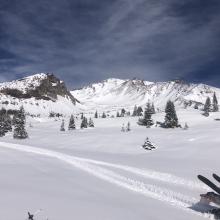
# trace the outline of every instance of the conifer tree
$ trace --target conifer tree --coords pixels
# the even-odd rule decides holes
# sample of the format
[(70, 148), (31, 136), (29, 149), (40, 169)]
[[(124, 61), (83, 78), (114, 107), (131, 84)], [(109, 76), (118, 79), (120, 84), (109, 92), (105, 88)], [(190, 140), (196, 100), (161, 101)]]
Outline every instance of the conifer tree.
[(218, 112), (219, 111), (218, 102), (216, 95), (216, 93), (214, 93), (213, 98), (213, 112)]
[(5, 121), (3, 116), (1, 113), (0, 118), (0, 137), (3, 137), (6, 133), (5, 125)]
[(128, 122), (126, 128), (127, 133), (128, 132), (131, 131), (130, 124), (130, 122)]
[(25, 116), (25, 112), (23, 106), (22, 106), (18, 112), (14, 115), (14, 133), (13, 137), (16, 139), (24, 139), (28, 137), (28, 135), (25, 128), (26, 119)]
[(186, 122), (183, 129), (185, 130), (188, 130), (189, 127), (187, 123)]
[(206, 101), (204, 107), (204, 111), (203, 115), (205, 116), (209, 116), (209, 112), (211, 111), (211, 101), (209, 97), (206, 99)]
[(106, 116), (105, 112), (103, 112), (102, 117), (102, 118), (106, 118)]
[(134, 109), (132, 115), (133, 116), (137, 116), (137, 106), (135, 104)]
[(92, 119), (90, 118), (88, 123), (88, 127), (94, 127), (94, 123)]
[(117, 111), (116, 117), (120, 117), (119, 111), (118, 113)]
[(97, 109), (94, 116), (94, 118), (98, 118), (98, 114)]
[(139, 119), (138, 124), (141, 125), (146, 126), (148, 128), (152, 126), (154, 124), (152, 118), (151, 118), (153, 113), (152, 112), (152, 108), (149, 102), (148, 102), (145, 109), (144, 116), (142, 119)]
[(122, 108), (121, 111), (121, 117), (124, 117), (126, 112), (124, 108)]
[(152, 150), (156, 148), (151, 142), (148, 137), (147, 137), (144, 144), (143, 143), (142, 147), (147, 150)]
[(165, 118), (164, 127), (167, 128), (172, 128), (179, 127), (178, 120), (174, 104), (173, 102), (169, 100), (166, 105), (165, 112), (166, 113)]
[(82, 119), (81, 126), (80, 125), (81, 129), (89, 127), (88, 126), (87, 118), (85, 117)]
[(81, 121), (84, 117), (84, 114), (82, 112), (81, 115)]
[(155, 114), (157, 112), (155, 110), (154, 103), (152, 103), (151, 108), (152, 114)]
[(137, 109), (137, 116), (142, 116), (143, 114), (142, 115), (143, 110), (141, 106), (140, 105)]
[(63, 118), (62, 120), (60, 130), (61, 131), (65, 131), (65, 123)]
[(71, 115), (69, 122), (68, 130), (72, 130), (76, 129), (74, 117), (75, 116)]
[(11, 131), (12, 131), (12, 121), (10, 116), (6, 113), (4, 117), (5, 122), (5, 126), (6, 132)]
[(125, 132), (125, 128), (123, 123), (121, 130), (123, 132)]

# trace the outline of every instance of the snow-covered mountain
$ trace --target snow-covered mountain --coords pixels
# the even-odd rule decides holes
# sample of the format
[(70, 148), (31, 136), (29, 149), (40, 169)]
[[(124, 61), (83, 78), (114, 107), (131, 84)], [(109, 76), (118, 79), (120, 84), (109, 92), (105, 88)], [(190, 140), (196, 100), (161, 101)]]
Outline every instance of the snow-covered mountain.
[(28, 114), (47, 116), (52, 112), (67, 115), (78, 112), (85, 111), (94, 112), (95, 110), (102, 111), (108, 111), (113, 113), (123, 108), (132, 112), (134, 105), (143, 106), (149, 101), (154, 102), (155, 108), (159, 111), (163, 111), (167, 101), (171, 100), (175, 102), (176, 107), (181, 108), (191, 107), (192, 108), (196, 105), (201, 109), (208, 95), (211, 98), (215, 92), (218, 99), (220, 100), (220, 89), (202, 84), (191, 84), (180, 81), (158, 82), (150, 82), (136, 79), (130, 80), (115, 79), (113, 78), (97, 83), (88, 86), (81, 89), (75, 90), (70, 92), (65, 85), (66, 84), (52, 74), (39, 73), (21, 79), (8, 82), (0, 83), (0, 108), (15, 110), (19, 109), (22, 104)]
[(64, 82), (59, 79), (52, 74), (39, 73), (17, 80), (9, 82), (5, 82), (0, 84), (0, 107), (7, 109), (15, 110), (19, 109), (22, 104), (25, 109), (29, 114), (38, 115), (49, 115), (50, 112), (53, 112), (63, 114), (68, 114), (72, 113), (77, 109), (76, 105), (78, 102), (71, 93), (67, 89)]
[(135, 80), (128, 80), (116, 79), (112, 78), (99, 83), (96, 83), (78, 90), (73, 91), (71, 92), (73, 96), (80, 100), (82, 104), (86, 105), (88, 109), (112, 110), (116, 110), (123, 107), (132, 110), (135, 105), (144, 106), (148, 100), (155, 103), (155, 107), (159, 110), (163, 110), (167, 101), (170, 100), (174, 101), (176, 106), (180, 108), (193, 107), (198, 104), (198, 107), (202, 107), (208, 95), (211, 99), (215, 91), (218, 99), (220, 99), (220, 89), (206, 85), (202, 84), (198, 84), (186, 83), (182, 81), (156, 82), (151, 82), (134, 79)]

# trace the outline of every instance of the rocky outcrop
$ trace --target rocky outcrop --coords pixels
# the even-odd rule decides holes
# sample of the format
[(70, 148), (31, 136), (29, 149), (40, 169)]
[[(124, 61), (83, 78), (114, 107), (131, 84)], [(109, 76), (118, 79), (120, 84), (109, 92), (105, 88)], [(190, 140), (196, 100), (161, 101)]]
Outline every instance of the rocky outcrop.
[[(0, 88), (0, 92), (6, 95), (9, 95), (16, 98), (21, 98), (26, 99), (34, 97), (37, 99), (49, 100), (56, 101), (58, 97), (58, 95), (68, 99), (72, 101), (73, 105), (77, 102), (78, 102), (68, 90), (64, 82), (59, 79), (53, 74), (47, 73), (49, 74), (37, 74), (33, 76), (24, 78), (19, 80), (15, 81), (7, 86), (7, 84), (3, 86)], [(20, 88), (25, 86), (25, 84), (27, 84), (27, 88)], [(23, 85), (21, 86), (19, 88), (19, 85)], [(35, 82), (38, 81), (38, 83)], [(15, 85), (17, 84), (18, 86)]]

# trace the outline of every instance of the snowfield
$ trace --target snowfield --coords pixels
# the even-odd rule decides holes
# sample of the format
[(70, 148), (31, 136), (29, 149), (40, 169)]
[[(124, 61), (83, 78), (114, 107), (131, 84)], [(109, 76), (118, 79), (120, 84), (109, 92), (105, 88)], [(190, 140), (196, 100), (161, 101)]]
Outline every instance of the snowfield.
[[(210, 177), (212, 173), (220, 174), (220, 164), (219, 160), (220, 150), (220, 121), (213, 120), (220, 117), (220, 113), (211, 113), (210, 117), (203, 117), (198, 110), (178, 110), (177, 114), (182, 125), (187, 122), (189, 126), (189, 130), (177, 129), (164, 129), (157, 127), (147, 128), (137, 125), (137, 117), (94, 119), (95, 128), (80, 130), (79, 125), (81, 120), (77, 119), (77, 130), (73, 131), (60, 132), (61, 119), (56, 120), (45, 118), (28, 118), (27, 127), (30, 139), (22, 140), (14, 140), (11, 133), (0, 139), (0, 208), (0, 219), (7, 220), (24, 220), (27, 216), (27, 211), (33, 212), (39, 212), (36, 216), (36, 220), (63, 220), (67, 219), (88, 220), (120, 220), (149, 219), (158, 220), (171, 219), (186, 220), (212, 219), (213, 216), (194, 211), (193, 207), (199, 201), (201, 193), (207, 192), (209, 188), (197, 180), (198, 173)], [(146, 151), (141, 147), (147, 136), (158, 148), (153, 151)], [(129, 121), (131, 125), (131, 132), (121, 132), (121, 126)], [(164, 113), (158, 113), (152, 117), (156, 121), (163, 121)], [(202, 211), (208, 207), (196, 207)], [(66, 128), (69, 118), (65, 118)], [(28, 127), (30, 122), (34, 127)]]

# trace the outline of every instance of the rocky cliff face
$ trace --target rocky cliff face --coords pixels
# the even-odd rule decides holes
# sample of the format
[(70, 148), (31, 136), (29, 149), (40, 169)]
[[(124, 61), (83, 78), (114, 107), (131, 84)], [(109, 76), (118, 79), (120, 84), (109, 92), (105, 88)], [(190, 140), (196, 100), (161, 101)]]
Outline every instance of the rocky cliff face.
[(39, 99), (49, 100), (56, 101), (59, 95), (66, 98), (70, 99), (75, 105), (76, 101), (76, 100), (66, 87), (64, 82), (58, 79), (55, 75), (51, 74), (44, 74), (40, 73), (42, 74), (36, 74), (32, 76), (17, 80), (7, 83), (0, 84), (0, 93), (7, 95), (9, 95), (16, 98), (21, 98), (26, 99), (34, 97), (34, 98)]
[(9, 110), (14, 110), (18, 109), (22, 104), (26, 111), (31, 114), (38, 115), (48, 115), (52, 112), (62, 114), (70, 114), (77, 109), (76, 104), (79, 104), (79, 102), (68, 90), (64, 82), (59, 79), (53, 74), (48, 74), (41, 73), (33, 75), (21, 79), (3, 83), (0, 84), (0, 108), (4, 108)]

